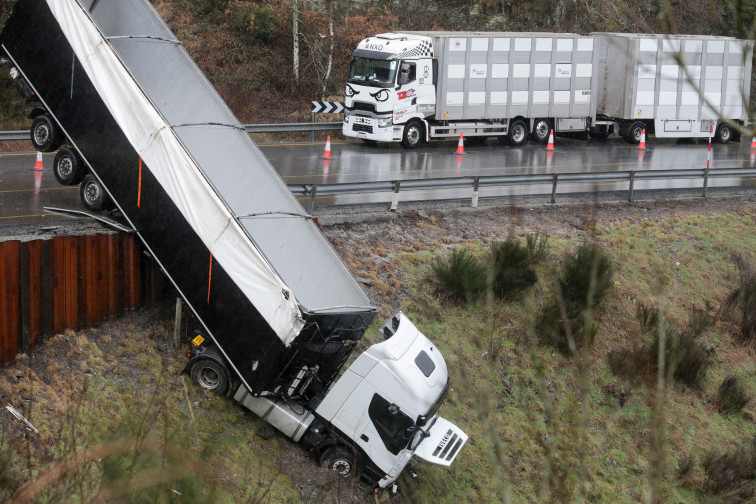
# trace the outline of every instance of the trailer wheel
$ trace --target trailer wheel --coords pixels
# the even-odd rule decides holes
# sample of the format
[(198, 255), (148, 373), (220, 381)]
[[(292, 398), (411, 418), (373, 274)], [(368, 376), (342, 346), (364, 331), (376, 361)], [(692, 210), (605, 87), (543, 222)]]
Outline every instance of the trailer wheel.
[(211, 392), (217, 396), (225, 394), (228, 388), (229, 382), (226, 371), (222, 365), (216, 361), (208, 358), (204, 358), (196, 361), (192, 367), (190, 375), (194, 384), (202, 388)]
[(510, 145), (515, 146), (520, 146), (526, 143), (528, 135), (527, 126), (525, 122), (521, 119), (517, 119), (510, 124), (508, 138)]
[(32, 123), (30, 130), (32, 144), (37, 151), (44, 152), (51, 152), (57, 149), (63, 140), (60, 130), (49, 115), (44, 114), (35, 118)]
[(415, 119), (408, 122), (405, 127), (401, 144), (405, 149), (412, 149), (424, 141), (425, 133), (423, 124), (419, 121)]
[(540, 118), (535, 120), (533, 131), (531, 137), (533, 141), (539, 144), (547, 144), (551, 129), (551, 124), (549, 120), (544, 118)]
[(100, 211), (105, 209), (109, 199), (103, 187), (99, 181), (93, 174), (87, 174), (83, 179), (80, 186), (80, 198), (86, 209), (93, 211)]
[(78, 156), (73, 150), (66, 148), (61, 148), (56, 155), (53, 164), (53, 173), (58, 182), (63, 185), (75, 185), (81, 182), (85, 174), (85, 170), (82, 165), (81, 161)]
[(723, 124), (718, 125), (715, 134), (715, 138), (717, 142), (722, 144), (726, 144), (730, 142), (733, 136), (733, 131), (731, 127), (727, 124)]
[(645, 128), (645, 124), (640, 121), (636, 121), (631, 124), (626, 133), (623, 137), (627, 143), (636, 145), (640, 143), (643, 131)]
[(341, 447), (333, 447), (328, 449), (321, 455), (320, 462), (321, 467), (336, 471), (341, 477), (346, 478), (353, 477), (356, 473), (356, 466), (357, 462), (355, 454)]

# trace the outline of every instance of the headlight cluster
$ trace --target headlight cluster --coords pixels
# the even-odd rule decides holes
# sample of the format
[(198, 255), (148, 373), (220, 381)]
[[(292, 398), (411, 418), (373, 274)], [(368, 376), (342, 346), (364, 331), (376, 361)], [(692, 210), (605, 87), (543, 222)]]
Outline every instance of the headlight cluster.
[(379, 128), (383, 128), (391, 126), (393, 123), (393, 121), (391, 117), (387, 118), (378, 120), (378, 126)]

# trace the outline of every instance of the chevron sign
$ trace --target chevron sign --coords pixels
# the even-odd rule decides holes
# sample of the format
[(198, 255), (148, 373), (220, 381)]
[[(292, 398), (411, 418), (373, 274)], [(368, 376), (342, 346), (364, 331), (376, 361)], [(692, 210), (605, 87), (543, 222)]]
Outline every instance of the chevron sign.
[(344, 109), (344, 102), (333, 102), (311, 101), (311, 113), (343, 113)]

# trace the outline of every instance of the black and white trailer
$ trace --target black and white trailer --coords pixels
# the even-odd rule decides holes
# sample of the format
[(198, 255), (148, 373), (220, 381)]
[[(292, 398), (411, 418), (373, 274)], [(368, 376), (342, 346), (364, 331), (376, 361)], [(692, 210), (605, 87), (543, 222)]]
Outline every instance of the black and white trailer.
[(448, 466), (468, 437), (437, 413), (448, 387), (447, 369), (441, 353), (401, 313), (391, 318), (381, 332), (386, 340), (369, 348), (336, 380), (344, 364), (376, 315), (377, 311), (313, 222), (147, 0), (18, 0), (0, 36), (2, 50), (29, 101), (37, 101), (32, 129), (35, 144), (51, 152), (60, 146), (56, 177), (69, 184), (81, 179), (83, 200), (99, 208), (108, 198), (138, 234), (145, 247), (191, 309), (200, 326), (189, 367), (196, 383), (218, 394), (227, 394), (321, 456), (321, 462), (347, 476), (359, 471), (380, 489), (392, 484), (414, 454)]

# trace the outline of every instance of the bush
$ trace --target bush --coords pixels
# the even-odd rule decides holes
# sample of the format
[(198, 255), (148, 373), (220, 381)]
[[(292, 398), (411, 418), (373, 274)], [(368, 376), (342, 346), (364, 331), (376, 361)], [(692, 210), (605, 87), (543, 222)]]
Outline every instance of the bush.
[[(543, 343), (551, 345), (566, 354), (590, 345), (599, 327), (592, 317), (592, 310), (599, 305), (608, 292), (612, 284), (613, 266), (609, 257), (599, 245), (583, 244), (572, 254), (566, 258), (556, 283), (557, 289), (556, 298), (542, 309), (536, 320), (536, 331)], [(574, 348), (571, 348), (570, 338), (574, 343)], [(588, 324), (589, 315), (592, 322)]]
[(534, 265), (542, 262), (549, 256), (549, 244), (548, 246), (549, 235), (545, 232), (542, 236), (539, 230), (538, 232), (529, 234), (526, 237), (526, 245), (530, 261)]
[[(667, 340), (665, 348), (665, 366), (675, 380), (697, 389), (701, 387), (708, 370), (712, 363), (709, 350), (701, 343), (698, 336), (684, 330), (681, 334), (671, 335)], [(652, 347), (653, 354), (658, 356), (658, 338)]]
[(492, 287), (493, 294), (498, 298), (510, 301), (521, 297), (524, 291), (537, 281), (537, 276), (532, 264), (531, 255), (528, 248), (513, 238), (509, 238), (505, 241), (495, 243), (491, 246), (489, 263), (491, 270)]
[(749, 401), (746, 391), (741, 379), (736, 376), (729, 376), (721, 383), (718, 389), (718, 408), (721, 413), (737, 413), (741, 411)]
[(717, 450), (708, 453), (701, 462), (706, 475), (706, 488), (709, 492), (723, 496), (728, 503), (741, 503), (746, 502), (754, 496), (754, 490), (756, 482), (756, 437), (750, 442), (738, 447), (732, 452), (721, 452)]
[(571, 315), (600, 304), (612, 286), (613, 266), (609, 257), (600, 245), (584, 243), (572, 254), (565, 261), (558, 282), (560, 294)]
[(739, 339), (744, 343), (748, 343), (756, 341), (756, 270), (739, 255), (735, 255), (733, 259), (738, 266), (740, 274), (739, 277), (739, 286), (732, 290), (723, 303), (723, 314), (726, 315), (736, 310), (738, 311), (739, 325)]
[(455, 248), (447, 258), (440, 258), (434, 261), (431, 266), (434, 278), (440, 290), (456, 300), (471, 302), (479, 298), (486, 288), (487, 282), (486, 269), (470, 251), (462, 248)]

